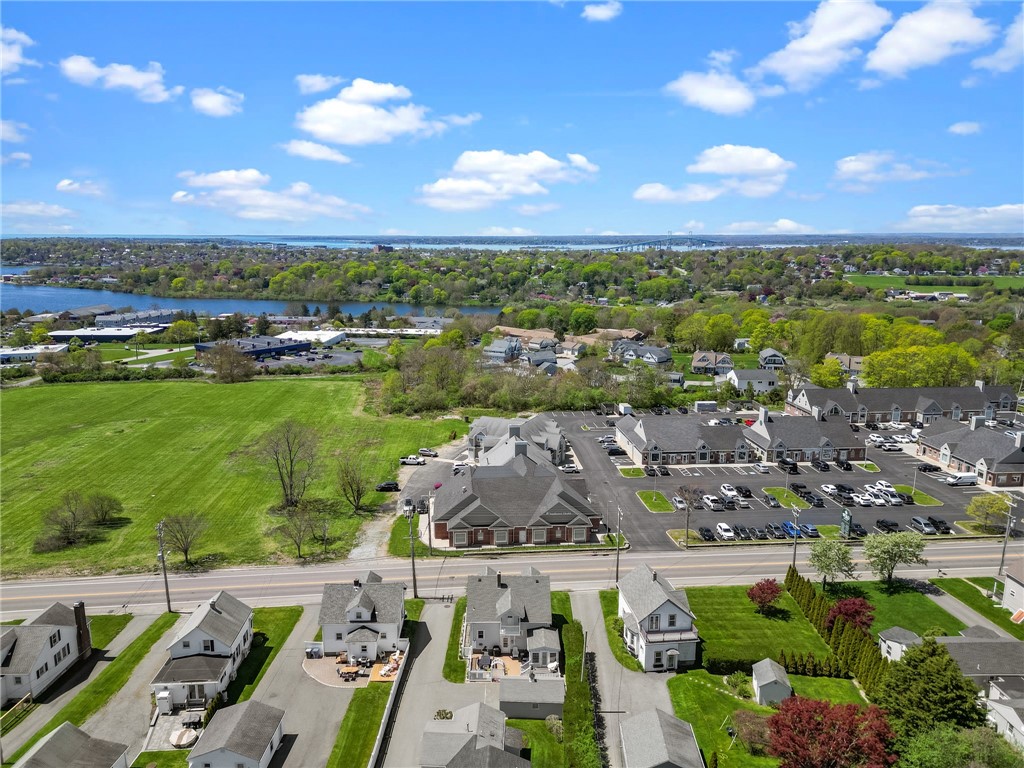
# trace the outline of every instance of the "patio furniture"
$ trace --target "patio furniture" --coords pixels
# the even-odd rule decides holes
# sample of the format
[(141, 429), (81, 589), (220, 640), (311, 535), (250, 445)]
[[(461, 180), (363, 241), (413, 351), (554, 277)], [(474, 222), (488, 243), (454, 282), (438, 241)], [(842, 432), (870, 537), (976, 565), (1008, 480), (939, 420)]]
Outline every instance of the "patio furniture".
[(200, 726), (202, 722), (203, 712), (186, 712), (181, 721), (184, 728), (192, 728)]
[(172, 745), (176, 748), (183, 748), (192, 746), (198, 739), (198, 733), (193, 729), (189, 728), (185, 728), (175, 731), (172, 735), (170, 740)]

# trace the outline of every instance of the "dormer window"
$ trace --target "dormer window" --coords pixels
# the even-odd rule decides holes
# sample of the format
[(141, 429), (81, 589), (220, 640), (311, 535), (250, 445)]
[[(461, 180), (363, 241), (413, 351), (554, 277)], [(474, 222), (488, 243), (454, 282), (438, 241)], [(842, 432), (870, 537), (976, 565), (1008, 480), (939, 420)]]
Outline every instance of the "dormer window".
[(356, 614), (356, 620), (362, 620), (362, 615), (361, 611), (357, 611)]

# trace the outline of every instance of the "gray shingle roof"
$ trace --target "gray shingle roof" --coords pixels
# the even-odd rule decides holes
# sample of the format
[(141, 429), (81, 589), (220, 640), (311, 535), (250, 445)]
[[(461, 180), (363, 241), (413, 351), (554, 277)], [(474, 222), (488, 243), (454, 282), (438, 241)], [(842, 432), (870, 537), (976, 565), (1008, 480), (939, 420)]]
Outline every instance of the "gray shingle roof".
[(251, 699), (244, 702), (220, 709), (214, 715), (203, 731), (198, 742), (189, 754), (190, 760), (221, 749), (258, 761), (263, 755), (270, 744), (277, 729), (283, 721), (285, 711)]
[(785, 669), (780, 664), (769, 658), (767, 658), (755, 663), (752, 668), (754, 684), (758, 687), (774, 682), (779, 682), (791, 688), (789, 679)]
[(527, 650), (531, 651), (542, 648), (549, 648), (560, 649), (560, 643), (558, 633), (555, 629), (547, 628), (530, 630), (527, 642)]
[(649, 710), (621, 721), (620, 727), (625, 765), (629, 768), (704, 768), (704, 763), (691, 724), (661, 710)]
[(1024, 584), (1024, 558), (1016, 558), (1005, 568), (1005, 575), (1019, 583)]
[(3, 658), (1, 662), (0, 670), (5, 674), (21, 675), (30, 673), (33, 666), (47, 642), (52, 631), (51, 627), (44, 626), (20, 625), (5, 628), (0, 641), (0, 646), (3, 650)]
[(981, 638), (959, 636), (955, 637), (937, 637), (936, 642), (945, 645), (951, 656), (957, 663), (964, 675), (971, 678), (985, 678), (998, 675), (1019, 675), (1024, 668), (1024, 642), (1012, 639), (1000, 638)]
[(951, 455), (974, 465), (984, 458), (989, 471), (1019, 471), (1024, 465), (1024, 449), (1015, 447), (1014, 439), (999, 431), (982, 427), (972, 430), (969, 425), (963, 425), (946, 419), (942, 419), (924, 429), (920, 437), (921, 443), (939, 451), (944, 444), (951, 446)]
[(515, 729), (506, 729), (504, 712), (484, 704), (478, 703), (455, 710), (451, 720), (428, 721), (424, 730), (421, 749), (421, 766), (443, 766), (447, 768), (481, 768), (486, 765), (495, 768), (519, 768), (529, 766), (529, 762), (505, 750), (507, 732)]
[(376, 642), (379, 632), (378, 632), (367, 627), (361, 627), (349, 633), (345, 638), (347, 642), (356, 642), (360, 643), (369, 642)]
[(199, 605), (168, 647), (170, 647), (197, 628), (214, 639), (224, 644), (229, 648), (252, 614), (252, 608), (225, 591), (220, 591), (209, 601)]
[(565, 684), (562, 678), (539, 679), (531, 680), (527, 678), (511, 678), (505, 677), (500, 680), (499, 689), (499, 702), (534, 703), (563, 703), (565, 698)]
[(1005, 397), (1011, 402), (1016, 402), (1016, 395), (1011, 387), (1001, 386), (987, 386), (982, 390), (975, 386), (962, 387), (857, 388), (856, 394), (845, 388), (806, 388), (794, 391), (794, 401), (801, 391), (805, 392), (810, 406), (819, 405), (826, 411), (833, 405), (837, 405), (848, 413), (856, 411), (862, 403), (869, 412), (887, 411), (897, 406), (904, 412), (921, 412), (933, 402), (943, 411), (951, 411), (956, 404), (964, 411), (982, 412), (988, 404), (998, 402)]
[(904, 646), (917, 645), (922, 642), (922, 638), (915, 633), (899, 626), (896, 626), (880, 631), (878, 637), (883, 640), (900, 644)]
[(777, 382), (778, 378), (776, 372), (760, 369), (734, 369), (731, 373), (739, 382), (756, 381)]
[(128, 750), (128, 745), (94, 738), (69, 722), (65, 722), (42, 739), (16, 764), (18, 768), (109, 768)]
[(231, 661), (229, 656), (199, 655), (169, 659), (153, 678), (152, 684), (156, 685), (186, 682), (207, 682), (220, 680), (229, 668)]
[(522, 621), (544, 625), (550, 625), (552, 619), (550, 589), (550, 578), (531, 568), (521, 575), (505, 574), (487, 567), (482, 575), (467, 577), (467, 621), (472, 622), (498, 622), (499, 617), (510, 611)]
[(663, 577), (658, 575), (647, 564), (642, 563), (618, 582), (617, 587), (625, 600), (630, 612), (639, 620), (643, 620), (668, 600), (692, 617), (684, 591), (673, 589)]
[(633, 416), (625, 416), (618, 421), (617, 428), (630, 443), (640, 450), (650, 450), (655, 447), (665, 452), (695, 452), (700, 443), (704, 443), (710, 450), (735, 450), (737, 446), (744, 442), (743, 427), (735, 425), (708, 426), (705, 418), (692, 415), (668, 415), (645, 419), (638, 419)]
[(369, 572), (367, 580), (360, 580), (359, 588), (351, 583), (327, 583), (324, 587), (319, 617), (319, 625), (348, 623), (347, 611), (358, 605), (369, 612), (368, 616), (361, 621), (376, 623), (399, 624), (404, 620), (404, 604), (406, 585), (401, 582), (383, 583), (377, 574)]
[(863, 447), (863, 440), (853, 433), (846, 422), (840, 419), (818, 421), (813, 418), (804, 416), (782, 416), (777, 418), (770, 416), (762, 428), (759, 421), (752, 426), (744, 429), (743, 433), (748, 442), (762, 448), (769, 448), (779, 440), (787, 449), (796, 450), (816, 449), (828, 442), (836, 449), (850, 449)]
[(46, 626), (75, 626), (75, 620), (74, 609), (60, 602), (55, 602), (37, 616), (25, 622), (25, 625)]

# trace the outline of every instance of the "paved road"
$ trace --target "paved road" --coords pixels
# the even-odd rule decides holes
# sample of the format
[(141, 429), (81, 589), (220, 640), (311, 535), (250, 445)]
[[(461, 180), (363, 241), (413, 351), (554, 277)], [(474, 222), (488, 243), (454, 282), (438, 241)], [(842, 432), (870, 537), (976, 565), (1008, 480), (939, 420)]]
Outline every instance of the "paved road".
[(673, 675), (660, 673), (643, 673), (625, 669), (614, 657), (610, 648), (598, 595), (594, 592), (582, 594), (572, 594), (573, 616), (581, 622), (587, 634), (587, 650), (595, 651), (598, 673), (598, 682), (606, 725), (606, 740), (611, 768), (624, 768), (619, 727), (622, 716), (628, 717), (653, 708), (674, 714), (666, 683)]
[[(253, 567), (217, 570), (195, 575), (171, 575), (170, 583), (173, 608), (190, 610), (222, 588), (253, 606), (319, 604), (324, 582), (346, 582), (372, 568), (386, 580), (412, 581), (409, 562), (392, 557), (315, 566)], [(429, 597), (463, 592), (466, 575), (479, 573), (486, 565), (514, 572), (533, 565), (551, 576), (553, 589), (580, 591), (609, 588), (615, 584), (615, 555), (614, 551), (564, 554), (551, 552), (526, 555), (422, 559), (417, 561), (419, 594)], [(762, 577), (781, 578), (791, 560), (792, 545), (781, 543), (743, 546), (723, 545), (671, 552), (622, 552), (620, 574), (643, 562), (655, 567), (677, 586), (748, 584)], [(1, 604), (4, 619), (34, 614), (56, 600), (69, 601), (84, 599), (95, 611), (127, 607), (133, 613), (157, 612), (164, 607), (163, 583), (158, 574), (3, 582)], [(993, 575), (998, 567), (1002, 543), (994, 541), (957, 541), (947, 537), (928, 542), (929, 567), (897, 570), (899, 576), (923, 578), (935, 576), (937, 567), (953, 576)], [(1024, 555), (1024, 543), (1012, 542), (1007, 549), (1007, 563)], [(806, 569), (807, 543), (798, 544), (797, 563)], [(859, 547), (853, 553), (861, 574), (868, 578)]]
[(999, 636), (1012, 639), (1012, 635), (965, 604), (947, 593), (928, 596), (942, 608), (968, 626), (982, 626), (996, 632)]

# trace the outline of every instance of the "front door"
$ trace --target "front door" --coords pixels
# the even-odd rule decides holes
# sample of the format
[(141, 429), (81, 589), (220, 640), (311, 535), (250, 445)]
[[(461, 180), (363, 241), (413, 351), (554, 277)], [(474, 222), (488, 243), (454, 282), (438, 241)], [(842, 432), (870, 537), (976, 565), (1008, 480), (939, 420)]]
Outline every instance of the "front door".
[(198, 684), (188, 684), (187, 689), (187, 699), (191, 701), (199, 700), (204, 698), (204, 688)]
[(673, 652), (668, 652), (666, 655), (666, 665), (667, 669), (675, 669), (676, 667), (677, 654)]
[(525, 528), (519, 532), (519, 544), (527, 544), (527, 532)]

